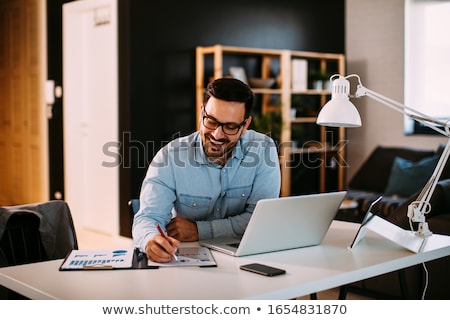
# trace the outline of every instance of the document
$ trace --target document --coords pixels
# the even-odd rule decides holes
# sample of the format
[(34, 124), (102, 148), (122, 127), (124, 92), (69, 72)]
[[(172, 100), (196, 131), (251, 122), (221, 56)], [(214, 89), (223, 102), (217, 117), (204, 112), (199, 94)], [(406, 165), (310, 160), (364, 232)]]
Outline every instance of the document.
[(132, 267), (134, 250), (133, 248), (123, 248), (121, 249), (106, 249), (84, 250), (72, 250), (62, 264), (59, 270), (78, 270), (101, 269), (117, 269), (130, 268)]
[(191, 266), (210, 267), (217, 266), (213, 256), (209, 248), (198, 246), (185, 247), (181, 246), (178, 250), (176, 254), (178, 260), (172, 259), (172, 261), (167, 263), (159, 263), (152, 261), (148, 260), (148, 266), (167, 267), (184, 267)]
[(141, 252), (136, 248), (106, 249), (84, 250), (72, 250), (60, 266), (59, 271), (76, 270), (97, 270), (120, 269), (156, 269), (160, 267), (186, 267), (191, 266), (210, 267), (217, 266), (217, 265), (209, 248), (198, 246), (181, 246), (178, 250), (176, 254), (178, 261), (174, 259), (170, 262), (166, 263), (159, 263), (148, 260), (145, 254)]

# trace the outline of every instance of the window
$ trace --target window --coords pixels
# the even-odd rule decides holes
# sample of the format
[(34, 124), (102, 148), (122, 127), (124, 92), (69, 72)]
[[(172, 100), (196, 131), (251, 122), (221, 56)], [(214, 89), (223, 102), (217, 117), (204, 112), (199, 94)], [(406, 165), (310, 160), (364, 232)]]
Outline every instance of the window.
[[(446, 120), (450, 119), (450, 97), (449, 93), (450, 61), (450, 38), (447, 33), (450, 29), (450, 1), (405, 0), (405, 104), (408, 106), (432, 117)], [(408, 118), (405, 118), (405, 134), (435, 133), (436, 132)]]

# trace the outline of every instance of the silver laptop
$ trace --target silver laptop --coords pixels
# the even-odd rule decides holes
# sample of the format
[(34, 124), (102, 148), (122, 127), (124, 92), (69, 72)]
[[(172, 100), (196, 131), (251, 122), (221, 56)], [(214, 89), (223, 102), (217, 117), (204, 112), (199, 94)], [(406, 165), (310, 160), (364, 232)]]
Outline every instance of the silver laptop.
[(242, 256), (297, 248), (317, 245), (321, 243), (331, 224), (347, 191), (334, 192), (260, 200), (257, 204), (241, 239), (231, 238), (217, 238), (198, 241), (200, 245), (235, 256)]

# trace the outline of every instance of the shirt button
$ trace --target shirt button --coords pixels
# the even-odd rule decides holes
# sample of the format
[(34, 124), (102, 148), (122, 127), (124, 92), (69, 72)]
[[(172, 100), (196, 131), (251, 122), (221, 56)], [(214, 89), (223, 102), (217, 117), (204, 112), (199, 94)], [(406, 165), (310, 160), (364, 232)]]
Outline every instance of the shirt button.
[(195, 203), (192, 203), (192, 206), (195, 207), (197, 206), (197, 203), (193, 202)]
[(220, 210), (220, 208), (216, 208), (216, 211), (219, 212)]
[(247, 195), (244, 193), (242, 193), (241, 196), (244, 197)]

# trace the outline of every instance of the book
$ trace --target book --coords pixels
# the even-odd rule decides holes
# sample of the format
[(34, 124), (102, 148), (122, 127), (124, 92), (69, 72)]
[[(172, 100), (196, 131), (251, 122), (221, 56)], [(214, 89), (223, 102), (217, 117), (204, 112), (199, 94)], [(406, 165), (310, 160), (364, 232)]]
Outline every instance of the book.
[(306, 59), (293, 59), (292, 62), (292, 90), (297, 91), (305, 91), (307, 90), (308, 82), (308, 63)]

